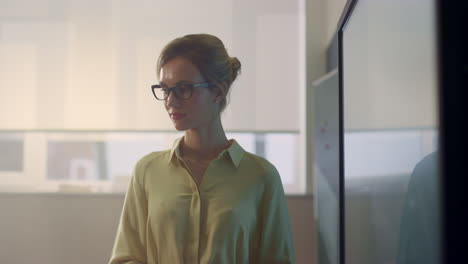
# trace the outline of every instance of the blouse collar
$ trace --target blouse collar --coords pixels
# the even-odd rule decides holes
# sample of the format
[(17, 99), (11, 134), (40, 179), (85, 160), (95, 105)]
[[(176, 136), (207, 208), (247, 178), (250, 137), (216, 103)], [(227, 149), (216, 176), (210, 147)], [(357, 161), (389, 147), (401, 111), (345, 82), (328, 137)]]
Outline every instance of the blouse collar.
[[(232, 142), (231, 146), (227, 149), (222, 151), (219, 155), (222, 156), (226, 155), (226, 153), (228, 153), (230, 157), (232, 162), (236, 168), (238, 168), (241, 160), (245, 151), (238, 143), (235, 139), (231, 139), (228, 141), (232, 141)], [(185, 135), (176, 139), (174, 142), (168, 159), (168, 163), (169, 163), (173, 160), (174, 154), (177, 158), (177, 162), (180, 162), (181, 158), (179, 146)]]

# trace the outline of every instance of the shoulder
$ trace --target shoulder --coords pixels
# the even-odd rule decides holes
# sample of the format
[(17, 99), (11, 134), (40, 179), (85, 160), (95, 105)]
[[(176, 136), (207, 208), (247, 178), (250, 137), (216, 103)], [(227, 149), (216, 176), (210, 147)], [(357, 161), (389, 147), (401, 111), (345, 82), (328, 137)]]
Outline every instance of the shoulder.
[(135, 169), (143, 169), (149, 165), (153, 163), (160, 163), (164, 162), (164, 157), (168, 157), (170, 150), (165, 150), (161, 151), (158, 151), (147, 154), (142, 157), (136, 162)]
[(262, 180), (268, 183), (273, 184), (281, 184), (281, 181), (279, 173), (275, 165), (265, 158), (255, 154), (249, 152), (245, 152), (245, 156), (243, 161), (245, 166), (246, 166), (251, 170), (257, 172), (257, 174), (262, 177)]
[(251, 153), (246, 152), (245, 160), (242, 161), (245, 162), (246, 166), (250, 166), (249, 170), (256, 171), (253, 174), (257, 176), (255, 180), (257, 183), (259, 188), (257, 189), (258, 193), (258, 197), (263, 205), (268, 205), (275, 204), (279, 201), (284, 204), (285, 198), (285, 194), (283, 184), (279, 173), (275, 165), (265, 158)]
[(133, 176), (141, 183), (145, 182), (144, 181), (145, 173), (148, 168), (153, 166), (158, 167), (166, 165), (167, 160), (168, 156), (169, 158), (170, 150), (165, 150), (161, 151), (158, 151), (147, 154), (140, 158), (136, 163), (134, 167)]

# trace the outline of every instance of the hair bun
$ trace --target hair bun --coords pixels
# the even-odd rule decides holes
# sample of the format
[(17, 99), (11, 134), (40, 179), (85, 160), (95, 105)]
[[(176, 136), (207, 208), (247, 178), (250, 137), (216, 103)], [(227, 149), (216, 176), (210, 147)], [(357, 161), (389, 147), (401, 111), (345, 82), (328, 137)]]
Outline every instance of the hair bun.
[(235, 57), (231, 57), (230, 61), (231, 65), (232, 73), (232, 82), (234, 82), (234, 81), (241, 72), (241, 64), (239, 60)]

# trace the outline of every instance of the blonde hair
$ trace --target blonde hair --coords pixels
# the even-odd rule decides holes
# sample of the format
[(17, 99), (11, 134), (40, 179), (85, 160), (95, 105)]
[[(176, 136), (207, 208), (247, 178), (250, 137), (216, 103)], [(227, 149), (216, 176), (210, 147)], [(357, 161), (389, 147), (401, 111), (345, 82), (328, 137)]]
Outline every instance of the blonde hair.
[(159, 57), (157, 67), (157, 76), (159, 77), (160, 72), (165, 63), (176, 57), (182, 57), (191, 61), (197, 68), (205, 79), (216, 84), (227, 82), (227, 91), (225, 91), (225, 96), (220, 103), (220, 112), (223, 112), (227, 104), (227, 100), (226, 99), (232, 84), (240, 73), (241, 67), (240, 61), (235, 57), (230, 57), (223, 43), (218, 37), (208, 34), (190, 34), (173, 40), (164, 47)]

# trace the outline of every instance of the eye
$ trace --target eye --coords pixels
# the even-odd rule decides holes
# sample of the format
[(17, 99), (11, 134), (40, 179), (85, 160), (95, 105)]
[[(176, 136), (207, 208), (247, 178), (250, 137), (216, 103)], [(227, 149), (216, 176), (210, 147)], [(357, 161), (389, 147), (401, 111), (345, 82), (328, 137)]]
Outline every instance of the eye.
[(161, 90), (166, 96), (169, 92), (169, 89), (166, 87), (162, 87)]
[(182, 93), (186, 93), (190, 92), (191, 88), (192, 90), (193, 85), (188, 83), (177, 84), (177, 89)]

